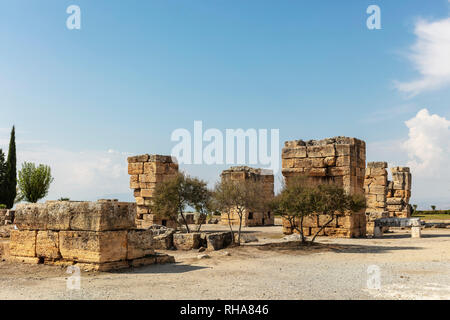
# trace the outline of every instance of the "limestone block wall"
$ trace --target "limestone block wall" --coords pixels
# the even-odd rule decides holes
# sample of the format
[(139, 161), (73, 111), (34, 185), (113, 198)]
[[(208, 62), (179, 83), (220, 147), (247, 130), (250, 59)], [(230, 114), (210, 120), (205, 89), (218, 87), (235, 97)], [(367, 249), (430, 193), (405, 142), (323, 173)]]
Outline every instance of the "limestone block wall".
[(411, 188), (412, 178), (409, 167), (391, 167), (392, 179), (388, 184), (387, 197), (387, 208), (390, 217), (397, 217), (406, 218), (411, 216), (411, 207), (409, 202), (411, 195)]
[(174, 177), (178, 172), (178, 165), (171, 156), (155, 155), (150, 155), (146, 154), (130, 157), (128, 159), (128, 172), (130, 175), (130, 188), (134, 190), (134, 196), (136, 200), (137, 207), (136, 220), (136, 227), (145, 229), (154, 224), (163, 225), (172, 228), (177, 228), (177, 223), (169, 218), (159, 217), (150, 211), (151, 200), (157, 185), (162, 182)]
[[(243, 181), (251, 179), (263, 185), (264, 193), (264, 197), (268, 199), (272, 198), (274, 195), (274, 177), (271, 171), (262, 169), (251, 168), (246, 166), (237, 166), (223, 171), (221, 175), (221, 180), (229, 179), (233, 181)], [(251, 226), (274, 225), (274, 216), (270, 211), (262, 212), (258, 212), (249, 208), (245, 210), (245, 211), (242, 223), (243, 226)], [(220, 224), (227, 225), (231, 222), (232, 225), (239, 225), (239, 217), (236, 209), (230, 211), (230, 219), (228, 218), (228, 214), (225, 212), (221, 214)]]
[(388, 173), (386, 169), (389, 165), (385, 162), (369, 162), (365, 171), (365, 178), (364, 185), (366, 201), (366, 226), (367, 234), (372, 235), (374, 234), (375, 220), (381, 218), (385, 218), (389, 216), (386, 203), (388, 186)]
[[(356, 138), (346, 137), (336, 137), (326, 139), (305, 141), (301, 140), (287, 141), (282, 151), (282, 172), (287, 184), (292, 177), (302, 175), (307, 177), (314, 182), (329, 182), (334, 183), (340, 186), (349, 194), (364, 194), (364, 182), (365, 172), (366, 150), (365, 142)], [(366, 232), (366, 220), (364, 211), (356, 213), (349, 213), (341, 214), (327, 227), (323, 230), (322, 235), (330, 236), (349, 237), (356, 237), (365, 236)], [(306, 235), (313, 234), (327, 221), (326, 217), (319, 215), (314, 215), (305, 220), (303, 231)], [(287, 221), (283, 221), (283, 231), (286, 235), (292, 232)]]
[(71, 265), (75, 264), (86, 270), (98, 270), (103, 271), (162, 262), (169, 262), (174, 259), (164, 255), (156, 255), (152, 246), (153, 231), (147, 230), (135, 230), (136, 205), (133, 203), (119, 202), (115, 200), (100, 200), (96, 202), (48, 201), (44, 203), (30, 204), (18, 204), (16, 209), (15, 222), (18, 230), (11, 230), (10, 249), (11, 260), (32, 263), (40, 263), (58, 265)]

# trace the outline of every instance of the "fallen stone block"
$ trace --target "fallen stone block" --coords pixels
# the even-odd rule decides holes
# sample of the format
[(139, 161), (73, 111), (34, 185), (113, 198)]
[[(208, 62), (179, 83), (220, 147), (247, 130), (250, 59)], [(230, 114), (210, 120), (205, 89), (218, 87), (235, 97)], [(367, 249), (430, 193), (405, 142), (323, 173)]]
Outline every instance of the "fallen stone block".
[(129, 230), (127, 237), (127, 259), (131, 260), (144, 257), (148, 255), (154, 254), (153, 245), (153, 234), (152, 230)]
[(173, 243), (176, 249), (179, 250), (187, 250), (198, 249), (201, 245), (201, 234), (199, 233), (175, 233), (173, 236)]

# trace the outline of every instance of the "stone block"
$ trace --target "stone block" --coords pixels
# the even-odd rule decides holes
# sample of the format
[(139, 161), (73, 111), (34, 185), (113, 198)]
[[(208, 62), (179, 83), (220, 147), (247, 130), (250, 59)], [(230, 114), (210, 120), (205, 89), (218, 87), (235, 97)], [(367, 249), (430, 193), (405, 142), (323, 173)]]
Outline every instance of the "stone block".
[(135, 226), (134, 222), (136, 214), (136, 204), (113, 201), (99, 201), (95, 202), (66, 202), (71, 205), (69, 209), (73, 215), (70, 222), (70, 230), (85, 231), (107, 231), (131, 229)]
[(36, 241), (37, 231), (31, 230), (33, 231), (25, 230), (11, 230), (10, 237), (10, 245), (9, 250), (11, 256), (28, 257), (36, 257)]
[(225, 247), (224, 242), (224, 233), (219, 233), (221, 232), (217, 233), (212, 233), (206, 234), (207, 248), (209, 250), (219, 250), (224, 248)]
[(128, 231), (124, 230), (122, 231), (105, 231), (101, 232), (83, 231), (60, 231), (60, 251), (63, 259), (89, 263), (101, 263), (124, 260), (127, 258), (127, 235)]
[(43, 257), (47, 259), (57, 259), (62, 258), (59, 249), (59, 233), (55, 231), (38, 231), (36, 239), (36, 255), (39, 257)]
[(196, 249), (200, 248), (201, 242), (201, 234), (199, 233), (175, 233), (173, 236), (173, 241), (174, 247), (178, 250), (189, 250)]
[(421, 227), (419, 226), (412, 226), (411, 229), (411, 237), (414, 238), (421, 238)]
[(127, 159), (129, 164), (130, 163), (143, 162), (147, 162), (149, 159), (149, 155), (147, 154), (143, 154), (145, 155), (140, 155), (129, 157)]
[(389, 166), (388, 165), (387, 162), (368, 162), (367, 165), (368, 168), (385, 169)]
[(154, 254), (153, 245), (153, 230), (129, 230), (127, 236), (127, 259), (131, 260), (144, 257), (148, 255)]
[(328, 145), (312, 146), (307, 146), (307, 155), (309, 158), (324, 157), (332, 157), (336, 156), (336, 152), (335, 147), (332, 143)]
[(139, 162), (135, 163), (129, 163), (128, 166), (128, 174), (132, 175), (136, 175), (143, 174), (144, 172), (144, 164)]
[(47, 205), (44, 203), (37, 203), (35, 204), (28, 203), (24, 204), (19, 204), (16, 206), (15, 223), (17, 227), (21, 230), (46, 230), (47, 228), (48, 215), (47, 212)]
[(156, 264), (156, 256), (149, 256), (147, 257), (146, 257), (135, 259), (129, 262), (132, 267), (140, 267), (148, 265)]
[(164, 254), (158, 254), (154, 257), (156, 257), (156, 263), (158, 264), (175, 263), (175, 258), (172, 256)]
[(352, 154), (352, 149), (351, 145), (347, 144), (336, 144), (335, 147), (336, 152), (336, 156), (348, 156)]
[(304, 146), (296, 146), (298, 147), (284, 148), (282, 150), (282, 158), (286, 159), (287, 158), (302, 158), (307, 157), (307, 148)]

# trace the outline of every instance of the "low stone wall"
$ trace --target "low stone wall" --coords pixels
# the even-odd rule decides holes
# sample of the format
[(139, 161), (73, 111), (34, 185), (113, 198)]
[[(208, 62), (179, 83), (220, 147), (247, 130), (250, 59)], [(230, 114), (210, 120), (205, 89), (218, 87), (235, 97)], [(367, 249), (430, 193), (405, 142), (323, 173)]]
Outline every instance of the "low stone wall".
[(173, 258), (166, 255), (155, 254), (153, 244), (153, 230), (135, 230), (136, 205), (132, 203), (121, 202), (108, 200), (100, 200), (96, 202), (53, 201), (36, 204), (18, 204), (16, 212), (15, 223), (19, 230), (11, 230), (10, 249), (11, 260), (32, 263), (40, 263), (58, 265), (69, 265), (76, 264), (85, 270), (94, 270), (105, 271), (123, 268), (134, 267), (156, 263), (174, 262)]

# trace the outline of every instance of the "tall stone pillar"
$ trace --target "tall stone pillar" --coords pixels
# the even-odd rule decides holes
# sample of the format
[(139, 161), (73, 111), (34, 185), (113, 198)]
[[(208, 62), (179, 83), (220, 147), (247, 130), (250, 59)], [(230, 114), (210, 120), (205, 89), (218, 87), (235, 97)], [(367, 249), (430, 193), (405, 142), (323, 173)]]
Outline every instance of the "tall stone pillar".
[[(356, 138), (344, 137), (335, 137), (326, 139), (305, 141), (301, 140), (287, 141), (282, 151), (282, 173), (288, 183), (291, 178), (295, 176), (305, 176), (314, 181), (326, 183), (331, 182), (340, 186), (349, 194), (364, 194), (364, 184), (366, 151), (365, 142)], [(334, 222), (323, 230), (322, 235), (329, 236), (354, 237), (366, 236), (366, 219), (364, 211), (357, 213), (347, 213), (338, 216)], [(308, 235), (313, 233), (320, 228), (326, 218), (319, 215), (308, 217), (304, 223), (304, 234)], [(283, 229), (285, 233), (289, 233), (290, 229), (286, 225)]]
[(385, 218), (389, 216), (387, 209), (387, 205), (386, 201), (387, 197), (388, 179), (387, 180), (388, 173), (386, 169), (388, 166), (386, 162), (369, 162), (365, 171), (365, 178), (364, 185), (366, 201), (366, 224), (367, 234), (374, 235), (374, 227), (375, 229), (374, 220), (381, 218)]
[(137, 208), (136, 224), (137, 228), (141, 228), (145, 229), (154, 224), (162, 225), (173, 228), (177, 227), (176, 222), (171, 220), (167, 217), (161, 217), (151, 212), (150, 207), (153, 195), (158, 184), (171, 178), (175, 177), (178, 172), (178, 164), (173, 160), (171, 156), (155, 155), (150, 155), (146, 154), (130, 157), (128, 159), (128, 172), (130, 175), (130, 188), (134, 190), (134, 196), (136, 200)]
[(396, 217), (407, 218), (411, 216), (411, 207), (409, 203), (411, 195), (411, 188), (412, 178), (409, 167), (391, 167), (392, 181), (389, 182), (387, 196), (387, 208), (389, 212), (389, 217)]

